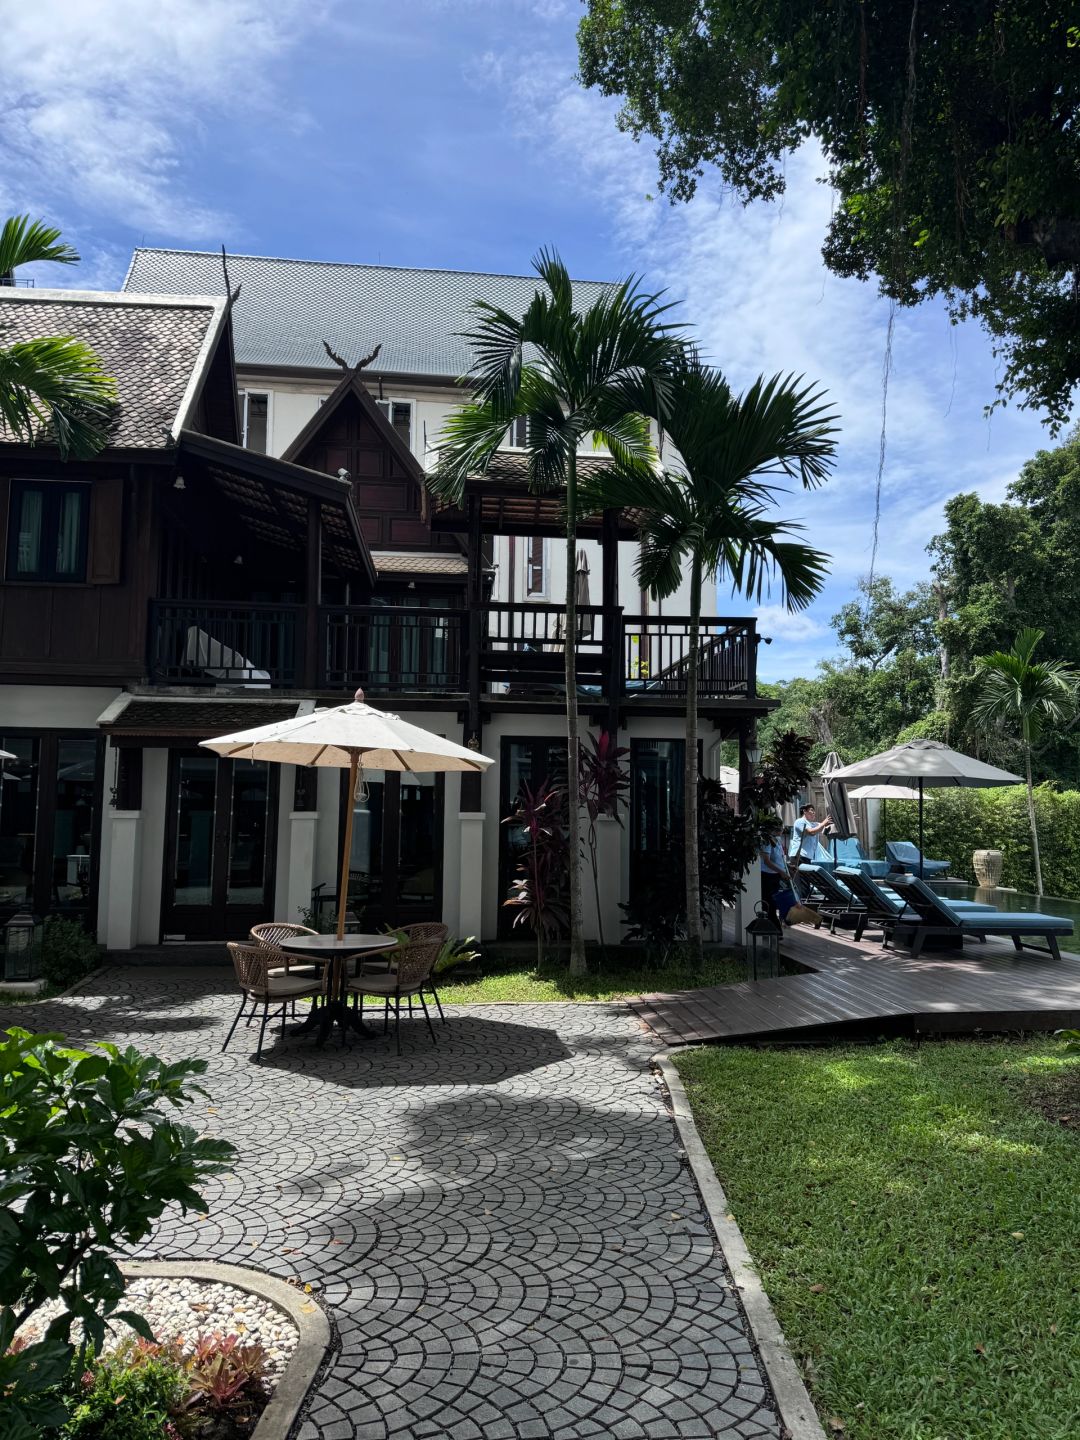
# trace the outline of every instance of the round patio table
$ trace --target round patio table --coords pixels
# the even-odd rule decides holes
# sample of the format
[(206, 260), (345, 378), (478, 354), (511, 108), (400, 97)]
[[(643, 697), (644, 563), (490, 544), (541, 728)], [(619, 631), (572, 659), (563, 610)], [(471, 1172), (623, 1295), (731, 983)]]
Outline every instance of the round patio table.
[(345, 962), (355, 956), (376, 954), (396, 949), (399, 943), (392, 935), (355, 933), (346, 935), (340, 940), (332, 934), (289, 937), (278, 942), (280, 948), (289, 954), (331, 965), (326, 1003), (314, 1010), (307, 1020), (293, 1030), (292, 1034), (302, 1034), (319, 1029), (318, 1045), (322, 1045), (329, 1036), (336, 1021), (341, 1027), (343, 1041), (350, 1029), (362, 1035), (366, 1033), (359, 1017), (350, 1011), (346, 1003), (345, 984)]

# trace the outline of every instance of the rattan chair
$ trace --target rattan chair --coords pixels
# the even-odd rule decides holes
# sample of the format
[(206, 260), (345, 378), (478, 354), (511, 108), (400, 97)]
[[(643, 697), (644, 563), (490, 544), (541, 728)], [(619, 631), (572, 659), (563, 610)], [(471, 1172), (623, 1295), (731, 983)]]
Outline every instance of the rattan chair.
[[(400, 932), (405, 935), (409, 944), (437, 943), (441, 949), (449, 934), (448, 926), (440, 922), (420, 922), (400, 927)], [(394, 968), (398, 951), (393, 951), (360, 961), (356, 974), (358, 978), (365, 975), (384, 974)], [(448, 1025), (434, 981), (434, 971), (430, 979), (423, 988), (433, 996), (442, 1025)], [(362, 994), (356, 986), (354, 1003), (358, 997), (362, 1006)], [(412, 1015), (412, 996), (409, 1000), (409, 1014)]]
[(411, 1003), (413, 996), (419, 1000), (433, 1043), (437, 1040), (423, 992), (431, 987), (432, 970), (441, 950), (441, 942), (414, 943), (410, 941), (389, 953), (390, 968), (380, 971), (368, 970), (347, 980), (346, 987), (362, 1005), (363, 995), (376, 995), (384, 998), (384, 1034), (388, 1026), (392, 1008), (394, 1016), (397, 1054), (401, 1053), (400, 1023), (402, 999), (407, 999)]
[(298, 998), (317, 995), (321, 988), (321, 980), (315, 977), (284, 973), (272, 974), (279, 952), (267, 946), (230, 942), (227, 946), (242, 993), (241, 1004), (222, 1046), (225, 1051), (249, 1001), (253, 1003), (250, 1020), (261, 1003), (263, 1010), (256, 1059), (260, 1058), (271, 1007), (279, 1005), (283, 1034), (290, 1004)]

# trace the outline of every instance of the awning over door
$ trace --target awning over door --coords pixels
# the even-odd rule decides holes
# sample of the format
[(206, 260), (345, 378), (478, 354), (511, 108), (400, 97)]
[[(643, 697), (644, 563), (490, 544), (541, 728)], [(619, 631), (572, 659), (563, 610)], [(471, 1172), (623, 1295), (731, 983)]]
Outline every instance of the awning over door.
[(125, 694), (117, 698), (98, 719), (97, 724), (117, 746), (142, 747), (163, 746), (186, 742), (196, 745), (201, 741), (249, 727), (290, 719), (313, 706), (312, 700), (248, 699), (242, 700), (179, 696), (143, 696)]

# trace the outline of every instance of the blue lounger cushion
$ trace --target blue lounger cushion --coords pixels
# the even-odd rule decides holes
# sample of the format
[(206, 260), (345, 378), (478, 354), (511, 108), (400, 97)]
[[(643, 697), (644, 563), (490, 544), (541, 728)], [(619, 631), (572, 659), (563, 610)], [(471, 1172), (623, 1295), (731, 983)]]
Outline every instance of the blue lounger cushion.
[[(866, 888), (871, 891), (882, 909), (893, 909), (898, 915), (907, 903), (894, 889), (878, 882), (863, 872)], [(950, 906), (958, 912), (989, 912), (996, 913), (996, 907), (986, 902), (956, 899), (949, 902)], [(847, 866), (840, 866), (835, 873), (837, 878), (843, 878), (845, 874), (857, 881), (860, 873)]]
[(917, 874), (921, 866), (923, 874), (936, 874), (949, 869), (951, 862), (946, 860), (936, 860), (921, 856), (919, 848), (912, 842), (896, 841), (886, 843), (886, 854), (893, 863), (902, 865)]
[(834, 861), (839, 866), (849, 866), (856, 867), (872, 878), (887, 875), (892, 867), (888, 860), (873, 860), (864, 856), (859, 841), (855, 836), (845, 839), (832, 841)]
[(1070, 920), (1037, 912), (985, 912), (981, 915), (959, 909), (963, 902), (949, 900), (933, 891), (923, 880), (916, 878), (910, 881), (906, 888), (919, 893), (921, 897), (930, 902), (945, 923), (950, 922), (971, 933), (990, 930), (1006, 933), (1049, 933), (1072, 935), (1074, 926)]

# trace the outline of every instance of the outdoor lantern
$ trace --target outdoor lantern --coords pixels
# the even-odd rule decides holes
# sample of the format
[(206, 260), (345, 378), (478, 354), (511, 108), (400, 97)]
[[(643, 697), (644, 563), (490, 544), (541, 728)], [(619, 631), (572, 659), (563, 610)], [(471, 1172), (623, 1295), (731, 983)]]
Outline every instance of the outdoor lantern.
[(43, 941), (43, 924), (27, 912), (20, 912), (11, 917), (3, 927), (4, 943), (2, 977), (4, 981), (20, 981), (37, 979), (41, 972)]
[(755, 908), (755, 917), (746, 927), (750, 973), (752, 980), (778, 977), (780, 973), (780, 942), (783, 929), (759, 901)]

